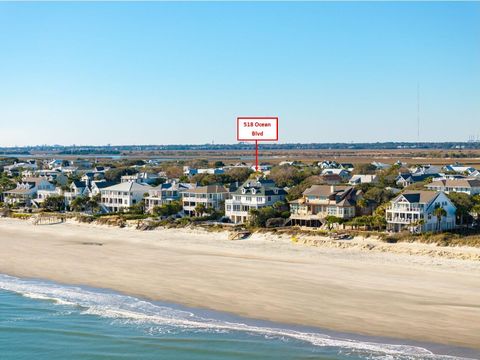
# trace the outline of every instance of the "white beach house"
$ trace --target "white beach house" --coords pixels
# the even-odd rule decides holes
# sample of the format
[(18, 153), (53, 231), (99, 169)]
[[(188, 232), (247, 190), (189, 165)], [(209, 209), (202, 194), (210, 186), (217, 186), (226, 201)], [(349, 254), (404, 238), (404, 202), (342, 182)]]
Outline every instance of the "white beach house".
[(33, 200), (36, 198), (39, 191), (44, 192), (50, 193), (55, 191), (55, 186), (51, 183), (44, 177), (28, 177), (30, 178), (25, 178), (21, 181), (17, 183), (16, 188), (12, 190), (4, 192), (4, 199), (7, 204), (16, 204), (30, 206)]
[(126, 182), (118, 184), (101, 189), (100, 188), (101, 200), (101, 204), (108, 212), (117, 212), (125, 210), (141, 201), (151, 188), (150, 186), (141, 184), (134, 182)]
[(219, 210), (223, 210), (223, 205), (224, 201), (228, 198), (229, 192), (224, 186), (220, 185), (209, 185), (205, 186), (200, 186), (193, 189), (189, 189), (182, 192), (183, 209), (186, 215), (192, 216), (196, 214), (195, 207), (199, 204), (203, 204), (207, 208), (213, 208), (218, 211)]
[[(456, 227), (456, 208), (446, 195), (442, 192), (426, 191), (407, 191), (391, 201), (386, 211), (387, 229), (394, 232), (398, 232), (406, 230), (413, 232), (429, 232), (450, 230)], [(446, 214), (439, 219), (435, 214), (435, 209), (442, 207)]]
[(257, 209), (275, 204), (276, 202), (285, 200), (286, 192), (284, 189), (277, 187), (273, 181), (269, 180), (247, 180), (233, 193), (231, 199), (225, 200), (225, 215), (231, 219), (235, 223), (245, 223), (250, 217), (249, 211), (252, 209)]

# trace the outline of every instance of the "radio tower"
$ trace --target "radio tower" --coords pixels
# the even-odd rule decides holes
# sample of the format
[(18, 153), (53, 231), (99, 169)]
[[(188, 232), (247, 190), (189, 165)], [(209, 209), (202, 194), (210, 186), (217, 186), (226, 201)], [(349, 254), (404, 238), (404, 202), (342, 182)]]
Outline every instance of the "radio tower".
[(417, 83), (417, 141), (419, 147), (420, 145), (420, 90), (419, 83)]

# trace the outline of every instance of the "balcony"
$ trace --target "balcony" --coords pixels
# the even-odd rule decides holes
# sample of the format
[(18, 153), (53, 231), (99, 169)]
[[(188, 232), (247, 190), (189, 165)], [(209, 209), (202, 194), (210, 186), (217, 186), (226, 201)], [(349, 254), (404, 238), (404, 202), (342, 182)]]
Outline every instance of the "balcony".
[(416, 205), (396, 204), (392, 204), (387, 210), (387, 211), (406, 212), (419, 212), (423, 211), (424, 207), (423, 205)]
[(411, 224), (417, 221), (417, 220), (405, 218), (395, 217), (391, 218), (387, 218), (387, 222), (389, 223), (404, 224)]

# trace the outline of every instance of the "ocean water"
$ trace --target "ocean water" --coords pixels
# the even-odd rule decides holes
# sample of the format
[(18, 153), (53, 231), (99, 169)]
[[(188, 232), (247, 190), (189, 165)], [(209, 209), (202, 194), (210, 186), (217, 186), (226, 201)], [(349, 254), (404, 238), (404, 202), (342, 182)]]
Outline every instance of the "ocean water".
[(280, 326), (261, 324), (237, 318), (233, 319), (210, 312), (198, 311), (144, 300), (112, 292), (75, 286), (67, 286), (39, 280), (21, 279), (0, 274), (0, 360), (45, 359), (140, 359), (203, 359), (207, 360), (260, 359), (413, 359), (460, 359), (460, 357), (435, 354), (421, 346), (392, 344), (348, 338), (315, 331), (306, 331)]

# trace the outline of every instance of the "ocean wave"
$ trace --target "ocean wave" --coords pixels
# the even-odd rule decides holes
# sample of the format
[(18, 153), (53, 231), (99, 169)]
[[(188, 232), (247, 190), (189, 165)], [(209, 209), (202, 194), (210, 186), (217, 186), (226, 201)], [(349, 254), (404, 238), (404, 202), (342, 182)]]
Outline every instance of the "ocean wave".
[(21, 279), (5, 275), (0, 275), (0, 289), (17, 293), (30, 298), (34, 299), (51, 301), (59, 305), (79, 307), (80, 312), (86, 315), (93, 315), (122, 321), (129, 323), (153, 325), (167, 332), (173, 329), (180, 331), (239, 332), (263, 336), (267, 338), (284, 340), (293, 339), (309, 343), (315, 346), (337, 348), (343, 351), (349, 351), (357, 355), (371, 359), (423, 359), (442, 360), (465, 359), (457, 357), (434, 354), (430, 351), (421, 347), (408, 345), (386, 344), (341, 338), (313, 332), (304, 332), (287, 329), (249, 325), (238, 322), (232, 322), (199, 316), (192, 312), (156, 304), (130, 296), (80, 287), (61, 285), (42, 281)]

